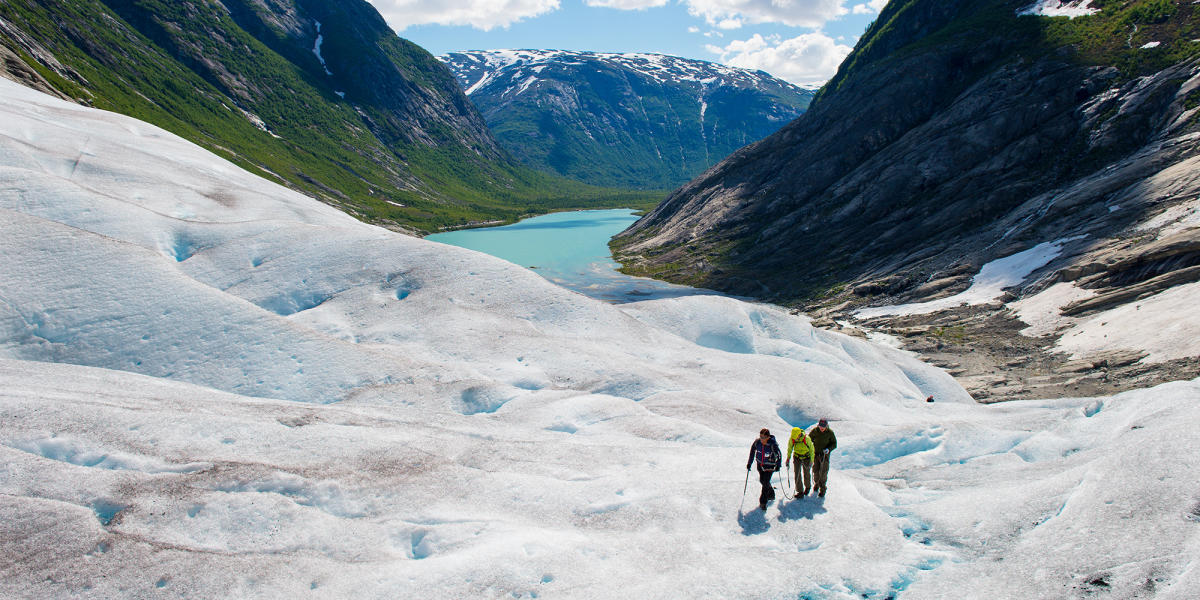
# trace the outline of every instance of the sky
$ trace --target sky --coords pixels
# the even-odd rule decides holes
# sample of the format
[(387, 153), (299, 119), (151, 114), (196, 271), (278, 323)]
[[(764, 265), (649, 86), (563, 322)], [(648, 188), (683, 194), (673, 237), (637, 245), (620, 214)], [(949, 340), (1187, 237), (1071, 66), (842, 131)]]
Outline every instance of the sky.
[(522, 49), (585, 50), (603, 52), (652, 52), (717, 62), (733, 66), (761, 70), (798, 85), (818, 86), (829, 78), (888, 0), (370, 0), (396, 32), (436, 55), (465, 50)]

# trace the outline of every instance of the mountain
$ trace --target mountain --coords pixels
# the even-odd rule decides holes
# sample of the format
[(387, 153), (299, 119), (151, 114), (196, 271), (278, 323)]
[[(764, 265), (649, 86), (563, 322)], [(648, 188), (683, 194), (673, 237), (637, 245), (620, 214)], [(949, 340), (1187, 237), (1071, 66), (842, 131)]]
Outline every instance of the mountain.
[[(1088, 346), (1069, 346), (1086, 325), (1177, 287), (1200, 299), (1200, 229), (1196, 228), (1200, 177), (1200, 6), (1190, 2), (1150, 1), (1071, 2), (1076, 18), (1045, 16), (1058, 2), (892, 0), (803, 116), (768, 138), (744, 148), (677, 191), (615, 241), (614, 248), (630, 272), (783, 302), (843, 322), (864, 307), (935, 300), (966, 291), (993, 261), (1047, 244), (1054, 255), (1010, 284), (999, 308), (966, 307), (923, 316), (897, 315), (873, 324), (902, 338), (903, 343), (975, 378), (965, 383), (976, 397), (1029, 397), (1031, 386), (1053, 385), (1039, 394), (1097, 393), (1158, 380), (1197, 376), (1199, 351), (1190, 342), (1159, 354), (1152, 334), (1119, 343), (1097, 334)], [(1054, 325), (1032, 336), (1014, 301), (1033, 298), (1047, 308)], [(1198, 324), (1187, 322), (1183, 330), (1200, 333)]]
[[(1200, 590), (1197, 482), (1200, 478), (1200, 380), (1113, 396), (979, 406), (944, 372), (902, 352), (818, 328), (778, 307), (712, 296), (612, 305), (570, 292), (511, 262), (366, 225), (329, 206), (261, 178), (145, 122), (61, 101), (0, 79), (0, 521), (0, 597), (30, 599), (522, 598), (923, 599), (950, 598), (1196, 598)], [(767, 426), (782, 442), (793, 427), (807, 427), (826, 416), (838, 436), (826, 498), (783, 499), (758, 512), (744, 462), (755, 432)]]
[(769, 135), (805, 111), (814, 93), (763, 73), (659, 54), (620, 54), (547, 50), (497, 50), (452, 53), (442, 56), (503, 147), (527, 165), (597, 185), (626, 186), (647, 189), (675, 187), (703, 171), (734, 150)]
[(429, 53), (394, 34), (375, 9), (364, 0), (227, 0), (196, 2), (157, 0), (32, 0), (0, 3), (0, 45), (5, 48), (4, 70), (14, 79), (57, 92), (85, 104), (133, 116), (188, 138), (254, 172), (319, 198), (361, 218), (400, 229), (429, 231), (479, 220), (512, 219), (529, 212), (569, 206), (611, 205), (620, 194), (551, 178), (518, 165), (498, 145), (447, 69)]

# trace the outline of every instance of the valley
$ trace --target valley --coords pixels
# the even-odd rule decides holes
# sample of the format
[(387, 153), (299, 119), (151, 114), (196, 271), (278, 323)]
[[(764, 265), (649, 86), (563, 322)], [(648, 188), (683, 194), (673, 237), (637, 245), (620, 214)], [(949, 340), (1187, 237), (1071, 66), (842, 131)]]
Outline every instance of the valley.
[[(323, 203), (255, 176), (164, 130), (0, 81), (0, 256), (0, 537), (0, 596), (24, 598), (380, 596), (527, 597), (670, 597), (787, 598), (802, 594), (830, 599), (1036, 596), (1049, 589), (1084, 598), (1097, 592), (1189, 598), (1200, 586), (1192, 565), (1196, 547), (1197, 382), (1180, 382), (1114, 396), (979, 404), (944, 372), (905, 353), (818, 328), (776, 307), (717, 296), (690, 296), (613, 305), (570, 292), (510, 262), (367, 225)], [(760, 512), (739, 488), (750, 433), (766, 425), (778, 435), (827, 417), (839, 436), (827, 498), (782, 499)]]
[[(0, 0), (0, 597), (81, 600), (123, 598), (574, 598), (884, 600), (963, 598), (1189, 600), (1200, 596), (1200, 427), (1200, 5), (1190, 0), (940, 0), (521, 3), (329, 0)], [(828, 489), (806, 495), (791, 471), (756, 473), (754, 446), (827, 426)], [(597, 33), (621, 51), (551, 50), (429, 51), (402, 36), (440, 32), (444, 40), (518, 39), (537, 31), (580, 37)], [(659, 53), (677, 46), (748, 69)], [(826, 81), (818, 91), (789, 84), (766, 71)]]

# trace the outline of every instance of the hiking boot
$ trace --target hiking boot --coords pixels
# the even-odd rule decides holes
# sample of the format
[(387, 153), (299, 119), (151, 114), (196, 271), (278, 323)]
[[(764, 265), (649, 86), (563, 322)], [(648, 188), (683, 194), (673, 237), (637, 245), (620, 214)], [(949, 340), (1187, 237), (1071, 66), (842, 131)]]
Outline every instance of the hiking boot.
[(767, 509), (767, 507), (765, 503), (760, 503), (759, 507), (759, 511), (760, 510), (765, 512)]
[(803, 494), (799, 492), (795, 493), (793, 497), (797, 499), (803, 497), (804, 494)]
[(822, 489), (818, 494), (818, 496), (824, 498), (826, 493), (824, 489)]

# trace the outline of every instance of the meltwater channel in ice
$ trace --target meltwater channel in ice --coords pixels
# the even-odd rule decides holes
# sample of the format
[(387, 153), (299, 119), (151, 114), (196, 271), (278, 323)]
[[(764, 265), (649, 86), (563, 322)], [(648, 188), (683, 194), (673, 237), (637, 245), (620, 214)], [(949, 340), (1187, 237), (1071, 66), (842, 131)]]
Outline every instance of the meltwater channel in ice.
[(425, 239), (480, 251), (532, 269), (547, 279), (563, 287), (603, 301), (621, 303), (651, 299), (712, 294), (717, 292), (626, 275), (617, 271), (618, 265), (612, 258), (608, 245), (610, 239), (634, 223), (639, 218), (629, 209), (561, 212), (530, 218), (508, 226), (459, 230), (431, 235)]

